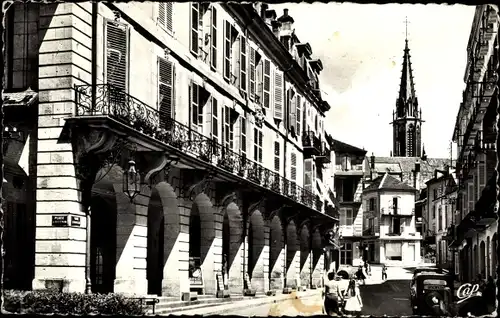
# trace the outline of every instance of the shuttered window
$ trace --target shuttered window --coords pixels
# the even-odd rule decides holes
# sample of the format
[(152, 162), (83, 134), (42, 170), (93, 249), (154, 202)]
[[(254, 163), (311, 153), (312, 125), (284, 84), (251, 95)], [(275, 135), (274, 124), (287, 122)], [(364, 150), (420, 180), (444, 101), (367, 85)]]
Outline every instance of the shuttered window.
[(203, 102), (202, 100), (203, 88), (193, 83), (190, 88), (191, 109), (192, 121), (192, 126), (196, 128), (200, 132), (202, 132), (203, 126)]
[(232, 52), (231, 31), (232, 27), (229, 21), (225, 21), (224, 28), (224, 68), (223, 72), (224, 76), (225, 79), (230, 80), (231, 76), (231, 64)]
[(190, 51), (196, 56), (198, 56), (199, 52), (199, 34), (200, 12), (200, 4), (196, 2), (192, 2), (191, 5), (191, 14), (190, 18), (191, 22), (190, 43)]
[(106, 79), (107, 83), (112, 85), (116, 88), (123, 91), (127, 92), (128, 68), (128, 60), (129, 56), (128, 43), (128, 30), (127, 26), (111, 21), (106, 21)]
[(280, 144), (277, 140), (274, 144), (274, 168), (275, 172), (279, 173), (280, 171)]
[(269, 60), (265, 58), (263, 68), (264, 68), (263, 85), (263, 103), (264, 107), (269, 108), (270, 106), (270, 100), (271, 80), (271, 65)]
[(251, 46), (250, 48), (249, 69), (249, 94), (251, 99), (254, 100), (255, 96), (256, 86), (255, 88), (256, 82), (255, 83), (256, 78), (256, 54), (255, 50)]
[(159, 3), (158, 4), (158, 23), (164, 28), (168, 31), (171, 32), (173, 31), (173, 3), (171, 2), (161, 2)]
[(174, 116), (174, 66), (172, 62), (160, 57), (158, 59), (158, 105), (160, 120), (160, 127), (169, 130), (171, 127), (171, 120)]
[(312, 159), (306, 159), (304, 162), (304, 189), (312, 192), (314, 181), (314, 174), (313, 176), (314, 170), (314, 164)]
[(233, 150), (234, 148), (234, 125), (231, 116), (231, 110), (229, 106), (224, 106), (223, 109), (223, 123), (222, 127), (223, 141), (223, 145), (225, 148)]
[(300, 97), (298, 94), (294, 94), (296, 95), (289, 101), (289, 119), (288, 117), (289, 125), (289, 130), (295, 134), (296, 132), (296, 125), (297, 121), (296, 116), (297, 108), (297, 104), (300, 103)]
[(242, 156), (246, 157), (247, 147), (247, 140), (246, 135), (247, 131), (246, 118), (242, 116), (241, 118), (240, 116), (240, 134), (241, 138), (240, 147)]
[(299, 96), (296, 107), (296, 118), (297, 122), (296, 123), (296, 135), (300, 137), (302, 125), (302, 109), (301, 100), (300, 96)]
[(239, 69), (239, 86), (241, 91), (246, 92), (247, 90), (247, 62), (248, 64), (247, 57), (247, 46), (246, 37), (241, 35), (240, 40), (240, 52)]
[(257, 128), (254, 128), (254, 161), (259, 162), (257, 163), (262, 163), (263, 154), (262, 149), (263, 139), (263, 135), (261, 130)]
[(292, 181), (296, 181), (297, 167), (297, 157), (295, 153), (291, 153), (291, 179)]
[(219, 138), (219, 132), (218, 134), (219, 129), (218, 108), (218, 102), (216, 98), (212, 97), (212, 139), (218, 142)]
[(217, 70), (217, 12), (216, 8), (212, 5), (211, 12), (211, 36), (210, 34), (211, 42), (211, 67), (213, 71)]
[(283, 120), (283, 91), (284, 89), (283, 74), (284, 73), (277, 69), (275, 70), (274, 93), (274, 118), (279, 120)]

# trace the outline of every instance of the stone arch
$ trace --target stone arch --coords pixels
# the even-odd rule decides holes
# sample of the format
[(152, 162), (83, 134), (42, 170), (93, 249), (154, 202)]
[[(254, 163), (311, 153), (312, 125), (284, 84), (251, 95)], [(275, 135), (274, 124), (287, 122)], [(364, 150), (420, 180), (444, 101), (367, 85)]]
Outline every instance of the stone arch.
[[(215, 273), (218, 269), (216, 265), (217, 261), (214, 252), (216, 240), (218, 236), (216, 232), (216, 225), (217, 215), (210, 199), (205, 193), (201, 192), (194, 198), (189, 214), (189, 264), (190, 290), (200, 292), (207, 294), (215, 294), (217, 290)], [(201, 280), (197, 274), (201, 270)]]
[(232, 202), (223, 209), (222, 251), (223, 257), (223, 272), (228, 278), (227, 283), (231, 293), (242, 293), (244, 266), (243, 268), (244, 255), (243, 224), (242, 214), (237, 204)]
[(297, 288), (300, 284), (300, 240), (297, 233), (297, 228), (294, 221), (292, 220), (286, 225), (286, 287)]
[(269, 221), (270, 232), (269, 241), (269, 270), (270, 290), (283, 290), (283, 279), (285, 255), (285, 246), (283, 229), (281, 220), (280, 220), (279, 216), (275, 215)]
[(498, 257), (498, 250), (497, 243), (498, 245), (497, 233), (496, 233), (492, 236), (491, 243), (492, 252), (491, 255), (491, 269), (492, 275), (493, 275), (495, 279), (497, 275)]
[(310, 236), (310, 231), (308, 225), (310, 224), (306, 223), (301, 225), (300, 230), (300, 276), (301, 284), (305, 286), (310, 286), (311, 280), (312, 270), (312, 266)]
[(486, 257), (485, 242), (483, 241), (481, 241), (479, 251), (479, 264), (478, 269), (483, 278), (484, 279), (487, 274), (486, 271)]
[[(116, 276), (116, 265), (121, 253), (119, 251), (117, 247), (118, 235), (117, 227), (118, 223), (117, 204), (115, 189), (113, 184), (121, 182), (122, 169), (118, 166), (105, 166), (98, 171), (91, 190), (90, 206), (91, 212), (90, 262), (91, 264), (90, 273), (93, 292), (102, 293), (114, 292), (114, 283)], [(81, 189), (85, 191), (88, 189)]]
[(267, 231), (262, 213), (258, 210), (254, 210), (249, 216), (248, 229), (248, 272), (252, 285), (251, 287), (256, 289), (259, 292), (264, 292), (267, 287), (265, 281), (267, 277), (267, 271), (264, 262), (264, 258), (266, 258), (268, 251), (265, 251)]
[(324, 268), (324, 262), (321, 233), (320, 233), (319, 229), (315, 229), (312, 234), (311, 242), (312, 248), (312, 267), (313, 271), (312, 280), (312, 286), (322, 286), (322, 271)]

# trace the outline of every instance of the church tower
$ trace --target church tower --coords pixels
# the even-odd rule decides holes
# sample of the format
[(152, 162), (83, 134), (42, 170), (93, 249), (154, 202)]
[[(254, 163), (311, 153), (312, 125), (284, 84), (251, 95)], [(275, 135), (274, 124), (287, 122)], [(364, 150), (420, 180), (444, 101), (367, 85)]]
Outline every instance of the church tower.
[(398, 157), (421, 157), (421, 124), (423, 123), (421, 111), (418, 107), (418, 102), (415, 91), (409, 52), (408, 40), (406, 37), (401, 79), (399, 95), (396, 101), (396, 108), (393, 114), (393, 120), (391, 124), (393, 125), (393, 156)]

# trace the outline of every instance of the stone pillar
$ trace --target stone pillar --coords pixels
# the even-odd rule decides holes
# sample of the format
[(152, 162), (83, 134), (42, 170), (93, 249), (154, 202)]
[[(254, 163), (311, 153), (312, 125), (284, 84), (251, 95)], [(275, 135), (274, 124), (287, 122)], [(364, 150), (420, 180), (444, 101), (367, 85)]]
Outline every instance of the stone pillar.
[(268, 246), (269, 250), (269, 256), (270, 288), (272, 290), (277, 290), (281, 291), (284, 287), (284, 280), (285, 258), (286, 247), (284, 243), (285, 238), (281, 223), (278, 217), (275, 217), (270, 223), (270, 229)]
[[(147, 294), (148, 285), (146, 276), (147, 262), (147, 217), (150, 192), (147, 187), (143, 187), (141, 193), (135, 197), (133, 203), (123, 192), (123, 184), (113, 184), (116, 196), (117, 210), (117, 254), (116, 275), (114, 283), (114, 292), (118, 293), (143, 295)], [(169, 230), (165, 229), (166, 233)]]
[(310, 240), (309, 229), (305, 226), (303, 226), (300, 232), (300, 278), (302, 286), (306, 287), (306, 288), (310, 287), (312, 267), (312, 252), (310, 246)]
[[(40, 6), (39, 20), (40, 34), (38, 79), (39, 97), (38, 111), (37, 172), (36, 210), (35, 276), (32, 285), (33, 289), (44, 289), (54, 287), (67, 292), (83, 292), (85, 288), (86, 222), (81, 202), (81, 193), (79, 189), (79, 182), (76, 177), (73, 156), (73, 146), (69, 143), (61, 143), (59, 139), (65, 122), (63, 118), (74, 115), (75, 111), (73, 84), (90, 83), (90, 74), (86, 70), (90, 70), (91, 26), (91, 3), (68, 3), (45, 4)], [(53, 224), (54, 217), (60, 220), (71, 220), (72, 216), (80, 218), (80, 224), (67, 227), (58, 227)]]
[(229, 219), (230, 236), (229, 249), (229, 290), (231, 294), (236, 294), (241, 295), (243, 291), (243, 280), (245, 272), (245, 266), (246, 262), (245, 257), (245, 253), (246, 235), (243, 235), (243, 224), (241, 214), (236, 204), (232, 203), (226, 208), (226, 213), (228, 213)]

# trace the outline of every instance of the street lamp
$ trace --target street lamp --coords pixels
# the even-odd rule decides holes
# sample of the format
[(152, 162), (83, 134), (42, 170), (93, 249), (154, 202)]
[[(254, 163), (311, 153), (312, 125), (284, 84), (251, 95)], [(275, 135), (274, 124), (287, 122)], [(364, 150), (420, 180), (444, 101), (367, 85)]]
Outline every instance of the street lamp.
[(133, 199), (139, 194), (140, 190), (140, 175), (136, 169), (136, 165), (135, 161), (131, 160), (128, 163), (129, 167), (127, 171), (125, 172), (123, 178), (123, 191), (129, 198), (132, 203)]

